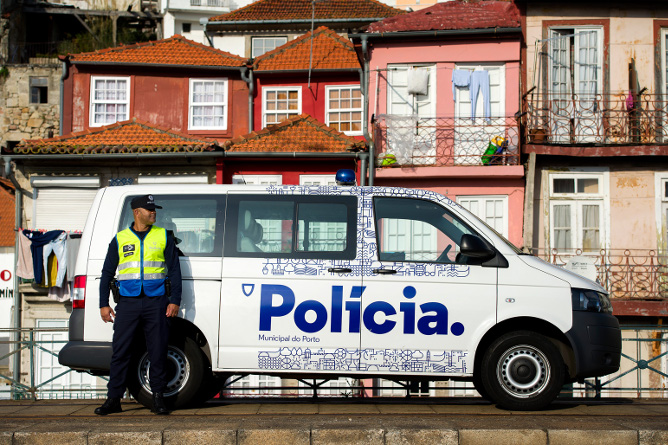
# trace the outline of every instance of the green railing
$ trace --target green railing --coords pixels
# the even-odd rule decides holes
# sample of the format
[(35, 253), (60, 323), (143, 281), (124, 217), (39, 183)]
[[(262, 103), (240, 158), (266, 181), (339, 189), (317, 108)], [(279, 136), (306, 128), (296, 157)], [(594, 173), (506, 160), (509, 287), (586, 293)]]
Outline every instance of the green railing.
[[(6, 384), (0, 387), (0, 398), (11, 399), (40, 399), (103, 398), (106, 393), (106, 378), (89, 376), (60, 366), (57, 361), (58, 352), (67, 342), (67, 328), (25, 328), (20, 330), (0, 329), (0, 336), (10, 340), (0, 341), (0, 345), (8, 345), (9, 351), (0, 357), (0, 379)], [(562, 397), (626, 397), (631, 398), (668, 397), (668, 326), (658, 325), (622, 326), (622, 341), (623, 349), (620, 370), (615, 374), (563, 387)], [(429, 382), (393, 382), (382, 379), (365, 380), (347, 379), (347, 384), (326, 388), (321, 379), (315, 385), (317, 395), (324, 397), (353, 397), (445, 396), (456, 397), (476, 395), (470, 383), (448, 382), (446, 387), (443, 383)], [(285, 380), (262, 378), (260, 385), (238, 385), (239, 376), (235, 384), (229, 384), (223, 391), (224, 396), (241, 397), (255, 396), (310, 397), (314, 395), (311, 380), (302, 382), (301, 386), (289, 386)], [(20, 378), (14, 375), (14, 362), (17, 358), (21, 360)]]

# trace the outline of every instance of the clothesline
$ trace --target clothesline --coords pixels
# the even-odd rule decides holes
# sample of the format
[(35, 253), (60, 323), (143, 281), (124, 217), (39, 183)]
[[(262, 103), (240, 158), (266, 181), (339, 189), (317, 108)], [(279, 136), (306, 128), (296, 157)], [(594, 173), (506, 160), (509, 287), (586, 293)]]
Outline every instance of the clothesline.
[[(481, 68), (487, 67), (491, 68), (504, 66), (505, 70), (514, 69), (520, 70), (519, 64), (516, 66), (508, 66), (507, 64), (503, 63), (496, 65), (497, 64), (481, 63), (463, 63), (460, 65), (455, 65), (458, 66), (454, 68), (450, 67), (437, 67), (433, 65), (429, 66), (408, 66), (415, 69), (426, 68), (430, 70), (448, 70), (452, 71), (458, 69), (469, 69), (472, 71), (478, 66), (483, 67)], [(372, 69), (370, 71), (381, 72), (398, 71), (405, 70), (409, 67), (378, 68)]]
[(52, 229), (34, 229), (24, 228), (18, 227), (20, 228), (15, 228), (13, 229), (15, 232), (18, 231), (28, 230), (36, 232), (40, 232), (44, 233), (52, 230), (56, 230), (65, 232), (69, 234), (80, 234), (83, 232), (80, 230), (72, 230)]

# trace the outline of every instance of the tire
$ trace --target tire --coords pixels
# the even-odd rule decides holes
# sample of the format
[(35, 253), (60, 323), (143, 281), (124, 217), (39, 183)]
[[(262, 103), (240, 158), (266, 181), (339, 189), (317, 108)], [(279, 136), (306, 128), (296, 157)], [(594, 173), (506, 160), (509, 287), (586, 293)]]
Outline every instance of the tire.
[[(213, 380), (213, 375), (207, 358), (197, 345), (194, 340), (188, 337), (176, 339), (170, 338), (167, 355), (167, 386), (164, 393), (166, 404), (172, 409), (177, 409), (195, 405), (203, 402), (213, 389), (209, 388)], [(148, 408), (152, 408), (152, 394), (149, 382), (148, 373), (150, 365), (150, 361), (145, 347), (132, 359), (128, 373), (127, 382), (129, 391), (135, 399)]]
[(518, 331), (503, 335), (492, 343), (483, 356), (481, 369), (482, 385), (494, 401), (503, 408), (513, 410), (539, 410), (545, 408), (557, 397), (565, 380), (565, 365), (560, 353), (554, 344), (546, 337), (537, 333), (528, 331)]
[(474, 387), (481, 397), (495, 404), (495, 402), (485, 388), (483, 384), (480, 366), (476, 371), (474, 371), (472, 383), (473, 383)]

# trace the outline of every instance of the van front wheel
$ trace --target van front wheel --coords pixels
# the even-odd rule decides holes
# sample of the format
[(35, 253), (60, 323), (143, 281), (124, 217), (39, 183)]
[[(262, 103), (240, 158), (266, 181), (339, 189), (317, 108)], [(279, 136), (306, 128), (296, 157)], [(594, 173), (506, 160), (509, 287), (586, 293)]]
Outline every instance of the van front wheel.
[[(178, 409), (201, 402), (202, 386), (211, 379), (205, 378), (211, 373), (207, 358), (192, 338), (185, 337), (177, 339), (170, 339), (166, 360), (167, 374), (166, 378), (167, 384), (164, 394), (166, 404), (172, 409)], [(150, 360), (145, 348), (141, 353), (135, 355), (128, 371), (128, 388), (133, 397), (143, 405), (147, 407), (152, 407), (152, 393), (149, 380)]]
[(550, 404), (558, 395), (565, 379), (565, 366), (560, 353), (553, 343), (547, 338), (539, 334), (528, 331), (519, 331), (503, 335), (492, 343), (483, 358), (481, 370), (482, 382), (484, 387), (495, 402), (503, 408), (514, 410), (539, 410)]

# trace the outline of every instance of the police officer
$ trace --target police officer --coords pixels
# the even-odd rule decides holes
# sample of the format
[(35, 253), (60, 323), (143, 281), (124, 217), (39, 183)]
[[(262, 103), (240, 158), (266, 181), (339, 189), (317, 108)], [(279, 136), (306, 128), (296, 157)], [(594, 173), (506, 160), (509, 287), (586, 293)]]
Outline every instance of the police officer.
[[(153, 412), (157, 414), (169, 414), (163, 395), (166, 384), (166, 364), (169, 328), (168, 317), (177, 317), (181, 298), (181, 275), (177, 250), (174, 237), (164, 229), (153, 225), (156, 220), (156, 209), (163, 208), (156, 205), (152, 194), (133, 198), (131, 204), (134, 220), (130, 227), (118, 233), (110, 243), (102, 271), (100, 286), (100, 311), (103, 321), (114, 323), (113, 345), (107, 399), (104, 404), (95, 410), (95, 414), (105, 415), (122, 411), (120, 400), (125, 393), (128, 370), (131, 357), (133, 339), (138, 328), (143, 328), (150, 361), (150, 384), (153, 395)], [(115, 312), (109, 305), (109, 285), (113, 280), (117, 267), (120, 296)], [(172, 290), (168, 298), (166, 294), (166, 278)]]

